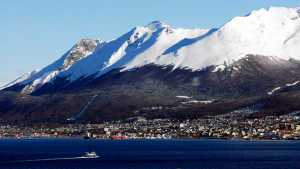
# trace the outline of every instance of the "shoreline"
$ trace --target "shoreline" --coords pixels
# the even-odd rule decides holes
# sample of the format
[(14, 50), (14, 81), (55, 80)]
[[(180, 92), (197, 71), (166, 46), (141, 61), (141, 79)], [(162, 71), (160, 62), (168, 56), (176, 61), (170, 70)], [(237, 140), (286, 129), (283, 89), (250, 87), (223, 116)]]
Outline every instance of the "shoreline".
[(263, 141), (272, 142), (270, 141), (279, 142), (277, 141), (284, 142), (291, 142), (289, 141), (295, 142), (299, 142), (300, 144), (300, 139), (253, 139), (225, 138), (169, 138), (165, 139), (161, 138), (150, 138), (152, 139), (144, 138), (139, 138), (119, 139), (121, 140), (116, 139), (96, 138), (84, 139), (86, 138), (80, 137), (24, 137), (20, 138), (12, 137), (2, 137), (1, 139), (0, 137), (0, 141), (3, 140), (73, 140), (92, 141), (139, 141), (229, 141), (236, 142), (234, 141), (247, 142), (265, 142)]

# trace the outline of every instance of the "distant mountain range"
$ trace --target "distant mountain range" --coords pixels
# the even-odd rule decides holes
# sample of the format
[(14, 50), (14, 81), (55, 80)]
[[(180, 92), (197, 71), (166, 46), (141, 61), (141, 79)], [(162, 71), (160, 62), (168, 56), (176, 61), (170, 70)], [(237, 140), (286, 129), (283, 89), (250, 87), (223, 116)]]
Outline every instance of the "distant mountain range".
[(174, 28), (160, 21), (155, 21), (143, 27), (136, 27), (118, 38), (110, 41), (83, 39), (77, 43), (59, 59), (53, 63), (40, 70), (29, 73), (2, 87), (0, 94), (0, 122), (22, 122), (27, 123), (38, 122), (95, 121), (122, 119), (143, 116), (150, 118), (193, 118), (230, 112), (234, 111), (247, 110), (251, 117), (272, 114), (288, 113), (300, 110), (300, 53), (298, 49), (300, 45), (300, 11), (296, 8), (272, 7), (267, 10), (261, 9), (241, 17), (236, 17), (221, 27), (208, 30), (204, 29), (190, 29)]

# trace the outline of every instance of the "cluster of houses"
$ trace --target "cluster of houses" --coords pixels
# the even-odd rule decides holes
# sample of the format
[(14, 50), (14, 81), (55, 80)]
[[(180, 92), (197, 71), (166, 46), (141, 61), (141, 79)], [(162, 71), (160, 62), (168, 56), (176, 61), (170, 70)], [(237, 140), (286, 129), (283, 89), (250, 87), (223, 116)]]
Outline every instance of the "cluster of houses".
[(246, 118), (242, 116), (234, 113), (220, 116), (207, 117), (200, 119), (175, 120), (173, 119), (151, 119), (151, 120), (140, 117), (125, 121), (104, 122), (100, 124), (70, 124), (60, 125), (56, 127), (39, 126), (37, 127), (25, 127), (5, 125), (0, 127), (0, 137), (28, 138), (45, 137), (76, 137), (90, 139), (116, 139), (120, 140), (125, 139), (166, 139), (189, 138), (198, 139), (205, 138), (234, 139), (274, 139), (300, 139), (300, 117), (296, 115), (268, 116), (261, 118)]

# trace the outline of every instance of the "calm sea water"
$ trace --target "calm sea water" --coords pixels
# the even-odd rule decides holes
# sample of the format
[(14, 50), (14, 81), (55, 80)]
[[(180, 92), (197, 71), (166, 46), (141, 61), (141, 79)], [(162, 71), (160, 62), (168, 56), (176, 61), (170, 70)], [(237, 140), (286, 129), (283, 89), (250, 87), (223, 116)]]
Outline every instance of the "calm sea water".
[[(9, 139), (4, 139), (0, 141), (0, 168), (3, 169), (241, 169), (293, 169), (300, 168), (300, 142), (294, 141), (240, 141), (218, 140), (138, 140), (120, 141), (98, 140), (66, 139), (25, 139), (21, 140)], [(94, 159), (75, 159), (81, 156), (88, 151), (96, 151), (102, 158)], [(68, 159), (60, 159), (62, 158), (70, 158)], [(50, 159), (45, 161), (42, 159)]]

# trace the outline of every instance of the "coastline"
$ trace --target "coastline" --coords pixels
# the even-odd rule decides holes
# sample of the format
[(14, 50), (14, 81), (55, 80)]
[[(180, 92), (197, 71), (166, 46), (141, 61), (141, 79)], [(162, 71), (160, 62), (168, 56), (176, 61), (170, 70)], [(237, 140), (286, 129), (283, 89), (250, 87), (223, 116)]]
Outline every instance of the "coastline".
[(300, 144), (300, 139), (252, 139), (234, 138), (211, 138), (207, 137), (203, 138), (170, 138), (166, 139), (160, 138), (150, 138), (152, 139), (146, 138), (138, 138), (120, 139), (116, 139), (96, 138), (91, 138), (87, 139), (82, 137), (23, 137), (19, 138), (13, 137), (2, 137), (1, 136), (0, 141), (5, 140), (50, 140), (48, 141), (55, 140), (72, 140), (91, 141), (116, 141), (120, 142), (125, 141), (123, 142), (130, 141), (220, 141), (239, 142), (292, 142), (299, 142)]

